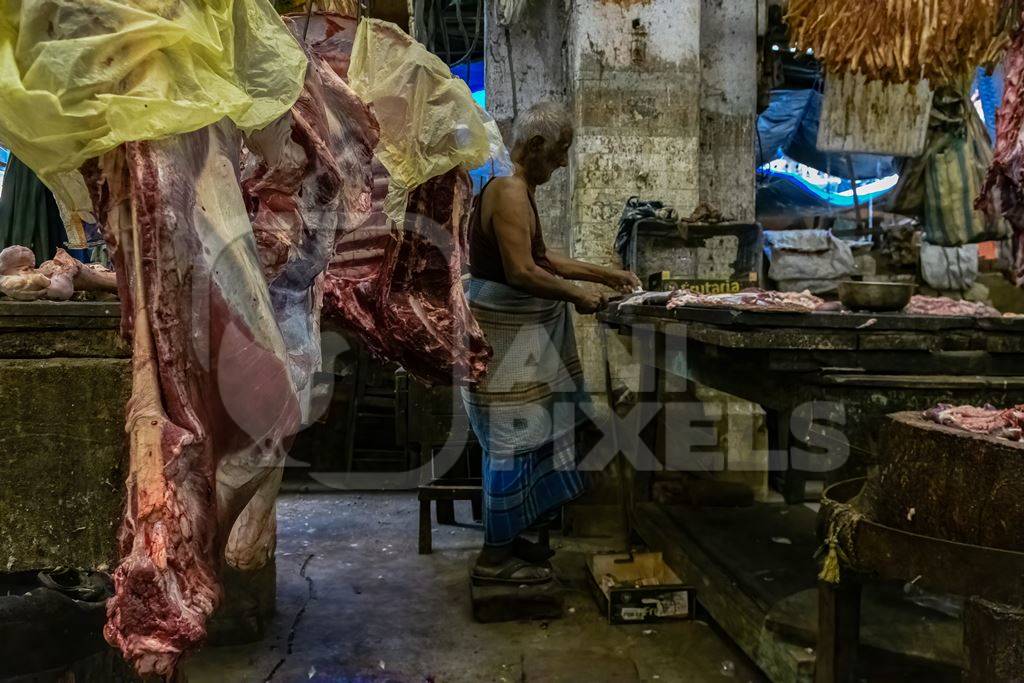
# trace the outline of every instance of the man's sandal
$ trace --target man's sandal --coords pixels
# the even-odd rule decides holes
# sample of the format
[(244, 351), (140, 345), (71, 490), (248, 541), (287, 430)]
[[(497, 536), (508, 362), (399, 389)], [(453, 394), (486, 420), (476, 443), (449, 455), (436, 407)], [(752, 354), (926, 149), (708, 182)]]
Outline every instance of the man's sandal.
[(499, 565), (491, 566), (478, 564), (473, 568), (472, 579), (476, 585), (533, 585), (547, 583), (554, 578), (553, 570), (548, 566), (533, 564), (517, 557), (513, 557)]

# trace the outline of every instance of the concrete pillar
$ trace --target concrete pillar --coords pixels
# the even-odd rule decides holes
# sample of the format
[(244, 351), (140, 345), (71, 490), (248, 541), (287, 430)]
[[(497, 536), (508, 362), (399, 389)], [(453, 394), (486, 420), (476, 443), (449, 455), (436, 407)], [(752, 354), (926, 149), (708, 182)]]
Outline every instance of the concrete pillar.
[(726, 217), (737, 222), (753, 222), (755, 215), (755, 177), (753, 173), (757, 90), (757, 55), (756, 51), (757, 3), (750, 0), (701, 0), (701, 69), (699, 198), (701, 202), (720, 211)]
[[(664, 200), (686, 217), (702, 201), (737, 221), (752, 221), (754, 216), (754, 121), (756, 102), (756, 2), (749, 0), (540, 0), (531, 3), (523, 22), (506, 30), (496, 22), (496, 2), (490, 4), (486, 55), (488, 108), (505, 130), (517, 111), (545, 98), (571, 103), (577, 133), (568, 175), (560, 172), (537, 197), (548, 243), (580, 259), (608, 265), (619, 264), (612, 245), (623, 205), (631, 195)], [(603, 390), (600, 349), (593, 320), (585, 317), (577, 326), (580, 350), (589, 385), (596, 391)]]
[(574, 3), (571, 32), (571, 83), (577, 128), (572, 167), (574, 256), (611, 265), (617, 261), (613, 251), (613, 238), (624, 202), (632, 194), (662, 199), (686, 214), (696, 206), (698, 194), (699, 98), (700, 82), (700, 0), (601, 0)]
[[(541, 101), (552, 100), (569, 105), (570, 96), (566, 76), (566, 52), (564, 48), (568, 29), (566, 14), (562, 0), (547, 0), (532, 3), (523, 21), (506, 29), (497, 20), (497, 2), (487, 2), (488, 11), (485, 59), (487, 107), (508, 141), (515, 114)], [(569, 197), (568, 174), (565, 170), (556, 173), (550, 182), (537, 191), (537, 204), (547, 243), (552, 248), (568, 253), (571, 239), (571, 227), (569, 219)]]
[[(572, 255), (576, 258), (606, 265), (620, 265), (613, 248), (618, 219), (627, 198), (633, 195), (664, 200), (685, 216), (698, 204), (700, 119), (700, 0), (598, 0), (574, 3), (570, 31), (570, 77), (577, 128), (571, 167), (573, 236)], [(577, 320), (579, 349), (589, 387), (598, 393), (604, 390), (601, 349), (596, 322), (590, 317)], [(620, 378), (631, 385), (633, 379), (622, 363), (615, 363)]]

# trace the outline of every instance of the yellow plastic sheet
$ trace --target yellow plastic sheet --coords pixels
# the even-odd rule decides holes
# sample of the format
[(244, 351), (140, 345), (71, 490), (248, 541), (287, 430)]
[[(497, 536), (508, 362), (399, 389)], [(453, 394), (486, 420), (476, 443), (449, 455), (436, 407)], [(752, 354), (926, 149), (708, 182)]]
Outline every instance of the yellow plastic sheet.
[(372, 105), (380, 126), (380, 139), (375, 153), (392, 178), (385, 206), (386, 214), (400, 224), (404, 216), (408, 192), (429, 179), (447, 172), (457, 166), (470, 170), (495, 161), (499, 174), (507, 171), (510, 163), (497, 126), (491, 117), (476, 104), (467, 85), (452, 75), (447, 65), (394, 24), (374, 19), (363, 19), (357, 30), (349, 72), (350, 85), (363, 101)]
[(8, 0), (0, 14), (0, 140), (49, 184), (61, 171), (68, 171), (126, 141), (153, 139), (199, 129), (229, 116), (242, 130), (259, 129), (288, 111), (302, 88), (307, 58), (268, 0)]

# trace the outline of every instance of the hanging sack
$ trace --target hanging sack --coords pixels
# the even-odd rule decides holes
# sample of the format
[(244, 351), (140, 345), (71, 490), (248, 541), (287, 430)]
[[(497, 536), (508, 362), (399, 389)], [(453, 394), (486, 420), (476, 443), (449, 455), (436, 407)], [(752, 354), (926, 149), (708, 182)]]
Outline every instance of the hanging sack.
[[(963, 98), (955, 116), (945, 117), (944, 131), (936, 133), (934, 143), (929, 150), (924, 172), (924, 229), (928, 241), (935, 245), (949, 247), (1005, 238), (1010, 232), (1006, 221), (975, 209), (974, 204), (992, 160), (993, 152), (985, 130), (973, 107)], [(934, 118), (939, 107), (932, 111)]]

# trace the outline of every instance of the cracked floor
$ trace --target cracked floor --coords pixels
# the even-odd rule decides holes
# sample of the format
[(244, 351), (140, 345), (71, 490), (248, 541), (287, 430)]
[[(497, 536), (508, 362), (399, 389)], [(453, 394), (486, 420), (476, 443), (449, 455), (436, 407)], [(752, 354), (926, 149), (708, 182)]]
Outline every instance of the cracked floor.
[[(416, 553), (418, 506), (414, 494), (351, 494), (284, 495), (279, 501), (278, 584), (277, 615), (264, 641), (246, 646), (207, 648), (191, 658), (184, 668), (189, 683), (333, 681), (351, 683), (587, 682), (592, 683), (642, 681), (677, 682), (764, 681), (745, 657), (713, 628), (699, 621), (645, 626), (610, 626), (602, 619), (584, 583), (583, 565), (586, 552), (614, 549), (615, 539), (552, 539), (559, 552), (555, 565), (568, 590), (566, 615), (562, 620), (481, 625), (471, 619), (467, 569), (483, 537), (475, 526), (434, 527), (434, 554), (422, 557)], [(458, 508), (458, 519), (469, 520), (469, 508)]]

